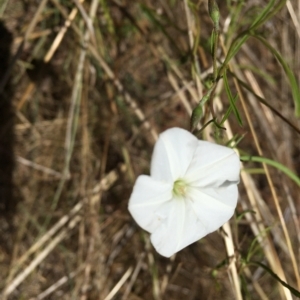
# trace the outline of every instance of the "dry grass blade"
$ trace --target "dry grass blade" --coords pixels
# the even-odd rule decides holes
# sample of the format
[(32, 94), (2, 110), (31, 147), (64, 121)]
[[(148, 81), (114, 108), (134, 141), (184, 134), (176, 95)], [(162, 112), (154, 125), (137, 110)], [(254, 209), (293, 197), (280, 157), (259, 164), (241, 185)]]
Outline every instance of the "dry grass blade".
[(124, 274), (121, 279), (120, 279), (116, 285), (111, 291), (104, 299), (105, 300), (109, 300), (113, 299), (113, 298), (124, 284), (130, 276), (133, 270), (133, 269), (131, 266)]
[(36, 300), (40, 300), (44, 299), (50, 295), (58, 289), (63, 285), (67, 283), (70, 280), (76, 276), (79, 272), (80, 271), (75, 271), (77, 272), (72, 272), (66, 276), (65, 276), (59, 280), (54, 284), (48, 288), (48, 289), (41, 293), (36, 297)]
[[(292, 245), (290, 236), (287, 229), (285, 221), (283, 217), (283, 213), (279, 204), (279, 201), (274, 189), (268, 169), (266, 165), (264, 165), (264, 166), (268, 180), (270, 180), (270, 187), (274, 198), (275, 204), (283, 230), (284, 236), (286, 240), (287, 248), (288, 246), (289, 255), (291, 259), (295, 274), (297, 284), (300, 289), (300, 277), (295, 255), (294, 252)], [(259, 145), (260, 144), (257, 144), (258, 150), (260, 155), (263, 156), (263, 154)], [(260, 91), (256, 91), (254, 86), (254, 90), (259, 96), (261, 93)], [(248, 72), (248, 79), (249, 77), (253, 79), (253, 76), (252, 78)], [(269, 138), (270, 142), (274, 140), (271, 138)], [(274, 145), (277, 142), (273, 142)], [(264, 118), (261, 119), (264, 120)]]
[(295, 28), (299, 38), (300, 38), (300, 24), (295, 11), (292, 5), (290, 0), (288, 0), (286, 3), (287, 8), (291, 17), (293, 21), (294, 25)]
[(65, 22), (64, 26), (62, 27), (54, 40), (50, 48), (44, 58), (44, 60), (46, 63), (50, 61), (53, 56), (55, 52), (58, 48), (62, 41), (66, 33), (72, 22), (76, 16), (78, 12), (79, 11), (75, 8), (73, 8)]
[[(17, 271), (32, 254), (39, 251), (41, 247), (42, 247), (51, 240), (53, 236), (71, 220), (81, 209), (82, 209), (83, 205), (80, 201), (80, 203), (76, 204), (73, 209), (71, 209), (68, 215), (64, 216), (48, 231), (35, 243), (27, 250), (28, 251), (21, 256), (15, 263), (14, 269), (12, 269), (10, 274), (8, 278), (12, 277)], [(15, 267), (18, 266), (18, 268)]]
[(153, 139), (156, 140), (158, 136), (155, 130), (146, 119), (145, 115), (139, 107), (136, 102), (131, 96), (124, 88), (122, 84), (115, 75), (109, 66), (97, 51), (92, 47), (90, 47), (91, 52), (97, 60), (108, 76), (113, 82), (117, 88), (120, 93), (123, 94), (126, 102), (142, 123), (145, 128), (150, 131), (151, 134)]
[(35, 13), (33, 18), (28, 27), (25, 33), (24, 37), (25, 43), (29, 37), (37, 24), (42, 13), (48, 1), (49, 0), (42, 0), (39, 5)]
[(17, 157), (17, 161), (23, 164), (24, 165), (28, 166), (34, 169), (44, 172), (46, 174), (48, 174), (54, 176), (58, 178), (61, 178), (62, 176), (62, 174), (44, 166), (38, 164), (30, 161), (21, 157)]
[[(207, 2), (182, 0), (137, 1), (123, 0), (63, 1), (7, 0), (0, 2), (0, 91), (1, 105), (0, 114), (0, 294), (3, 299), (157, 299), (259, 299), (294, 300), (290, 287), (300, 288), (299, 275), (300, 250), (299, 193), (296, 184), (279, 169), (251, 161), (242, 163), (241, 182), (239, 186), (239, 200), (235, 215), (220, 232), (214, 232), (168, 259), (159, 255), (151, 245), (149, 234), (137, 227), (128, 211), (128, 202), (135, 179), (141, 174), (149, 174), (152, 150), (159, 133), (170, 127), (189, 128), (189, 116), (199, 101), (215, 87), (212, 98), (203, 106), (203, 116), (198, 125), (201, 138), (237, 148), (242, 156), (263, 156), (284, 166), (299, 177), (300, 171), (299, 119), (294, 114), (293, 93), (284, 68), (277, 62), (271, 49), (275, 49), (300, 84), (300, 2), (279, 0), (269, 1), (218, 1), (220, 16), (219, 43), (214, 34), (216, 27), (208, 12)], [(265, 37), (266, 44), (261, 44), (250, 37), (250, 32)], [(236, 50), (227, 66), (223, 65), (227, 52)], [(262, 25), (248, 32), (259, 21)], [(219, 46), (212, 48), (212, 41)], [(283, 287), (281, 280), (289, 286)]]
[(229, 264), (228, 268), (230, 272), (229, 274), (232, 278), (233, 293), (235, 294), (236, 299), (240, 300), (244, 299), (242, 297), (239, 278), (237, 268), (237, 263), (235, 251), (234, 246), (233, 237), (231, 231), (230, 224), (227, 222), (223, 227), (225, 233), (223, 237), (225, 242), (227, 253), (228, 256), (230, 261)]
[(122, 300), (124, 300), (128, 299), (129, 294), (135, 282), (136, 281), (140, 271), (141, 271), (144, 258), (145, 258), (145, 253), (142, 253), (140, 256), (139, 261), (138, 259), (137, 264), (132, 273), (131, 278), (128, 284), (122, 297)]
[(54, 238), (52, 240), (45, 248), (45, 249), (40, 252), (21, 273), (10, 282), (7, 286), (3, 293), (3, 297), (5, 298), (11, 294), (26, 278), (51, 252), (60, 242), (68, 236), (68, 232), (72, 229), (81, 221), (81, 217), (77, 216), (75, 217), (70, 222), (68, 228), (64, 229)]

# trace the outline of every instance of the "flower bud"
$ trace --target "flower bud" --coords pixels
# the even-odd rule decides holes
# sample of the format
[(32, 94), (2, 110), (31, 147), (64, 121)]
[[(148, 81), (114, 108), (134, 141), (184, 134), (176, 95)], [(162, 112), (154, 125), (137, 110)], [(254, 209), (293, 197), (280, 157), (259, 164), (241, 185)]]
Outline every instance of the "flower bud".
[(208, 6), (209, 14), (213, 22), (216, 29), (218, 30), (219, 26), (219, 22), (220, 16), (218, 5), (217, 5), (215, 0), (209, 0), (208, 2)]
[(193, 110), (190, 123), (190, 127), (192, 132), (195, 130), (203, 115), (203, 112), (202, 103), (199, 103), (197, 107)]

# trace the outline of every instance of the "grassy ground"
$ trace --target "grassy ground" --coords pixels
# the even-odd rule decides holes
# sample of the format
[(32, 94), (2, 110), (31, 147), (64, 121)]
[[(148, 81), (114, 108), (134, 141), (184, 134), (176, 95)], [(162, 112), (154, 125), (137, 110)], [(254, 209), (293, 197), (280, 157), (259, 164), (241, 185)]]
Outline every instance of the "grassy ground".
[[(232, 140), (244, 161), (239, 188), (240, 194), (236, 214), (223, 230), (211, 234), (168, 259), (161, 257), (151, 246), (148, 233), (142, 231), (133, 221), (127, 210), (128, 201), (135, 179), (139, 174), (148, 173), (153, 146), (158, 134), (167, 128), (176, 126), (188, 129), (191, 111), (207, 91), (206, 83), (214, 63), (211, 53), (211, 39), (213, 24), (209, 16), (206, 1), (162, 0), (153, 1), (107, 0), (84, 1), (76, 0), (1, 0), (0, 5), (0, 92), (1, 96), (0, 125), (0, 291), (3, 299), (222, 299), (296, 299), (290, 289), (283, 287), (274, 273), (291, 287), (300, 290), (299, 267), (300, 258), (299, 191), (300, 159), (300, 121), (295, 112), (300, 101), (297, 87), (300, 81), (300, 4), (296, 1), (218, 1), (221, 15), (219, 41), (214, 62), (226, 69), (229, 89), (236, 100), (222, 130), (210, 123), (199, 136), (206, 140), (215, 140), (222, 145)], [(222, 78), (218, 78), (218, 85), (201, 121), (202, 126), (214, 117), (219, 122), (231, 106)], [(280, 164), (276, 166), (249, 160), (249, 155), (267, 158)], [(226, 62), (227, 53), (232, 53), (232, 58)]]

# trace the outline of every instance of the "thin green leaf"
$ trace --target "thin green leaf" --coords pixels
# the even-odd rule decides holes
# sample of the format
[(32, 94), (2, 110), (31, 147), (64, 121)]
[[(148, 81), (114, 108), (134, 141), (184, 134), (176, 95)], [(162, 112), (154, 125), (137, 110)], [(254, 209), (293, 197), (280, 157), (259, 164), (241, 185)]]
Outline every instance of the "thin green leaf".
[(248, 174), (265, 174), (265, 172), (263, 168), (246, 168), (248, 169), (244, 169), (242, 170)]
[(236, 220), (237, 222), (241, 220), (242, 220), (242, 218), (248, 213), (250, 213), (254, 215), (257, 213), (253, 210), (248, 209), (239, 214), (238, 215), (236, 218)]
[(270, 85), (275, 86), (276, 84), (276, 80), (268, 73), (258, 67), (256, 67), (252, 65), (239, 65), (239, 69), (242, 69), (251, 70), (253, 73), (258, 75), (269, 83)]
[(227, 78), (227, 76), (226, 72), (225, 72), (223, 77), (225, 86), (225, 89), (230, 102), (230, 105), (234, 114), (237, 119), (240, 126), (243, 126), (241, 117), (235, 104), (236, 100), (237, 100), (237, 96), (233, 97), (230, 90)]
[(300, 297), (300, 291), (297, 290), (288, 284), (284, 281), (280, 279), (278, 275), (273, 272), (270, 268), (260, 262), (254, 261), (250, 261), (249, 263), (251, 264), (260, 266), (262, 268), (285, 287), (290, 290), (291, 293), (297, 297)]
[(294, 130), (299, 134), (300, 134), (300, 129), (297, 127), (289, 120), (285, 117), (271, 105), (263, 98), (258, 95), (254, 92), (250, 86), (243, 81), (238, 78), (235, 74), (230, 72), (231, 75), (235, 77), (238, 81), (240, 85), (250, 92), (258, 101), (270, 109), (274, 114), (280, 118)]
[(284, 173), (289, 177), (300, 187), (300, 178), (288, 168), (281, 164), (277, 162), (267, 158), (256, 156), (242, 156), (239, 158), (243, 161), (251, 161), (256, 162), (265, 163), (276, 168)]
[(271, 0), (262, 12), (255, 20), (252, 24), (251, 26), (251, 30), (257, 29), (260, 26), (275, 15), (284, 7), (287, 1), (288, 0), (282, 0), (278, 1), (275, 5), (275, 0)]
[[(218, 124), (221, 126), (223, 126), (224, 122), (228, 119), (229, 116), (232, 111), (232, 107), (230, 105), (223, 117), (220, 123)], [(236, 102), (237, 98), (237, 96), (235, 99)]]
[(246, 257), (246, 261), (249, 262), (251, 257), (260, 249), (261, 249), (259, 245), (259, 239), (266, 237), (267, 233), (269, 232), (271, 228), (269, 227), (267, 228), (266, 228), (257, 235), (255, 237), (252, 241), (248, 250)]
[(175, 49), (181, 54), (181, 51), (178, 46), (176, 42), (173, 38), (167, 31), (165, 28), (165, 25), (161, 24), (161, 23), (156, 17), (153, 11), (143, 4), (141, 4), (140, 7), (143, 12), (148, 18), (152, 23), (154, 25), (167, 37), (172, 44)]
[(258, 35), (252, 35), (265, 45), (276, 58), (282, 66), (288, 78), (292, 91), (292, 93), (295, 105), (295, 115), (300, 118), (300, 91), (298, 86), (297, 81), (292, 71), (288, 65), (278, 51), (271, 46), (264, 38)]
[(268, 4), (261, 12), (247, 30), (244, 31), (239, 34), (233, 41), (230, 46), (225, 59), (221, 68), (220, 69), (218, 76), (223, 76), (223, 74), (226, 70), (226, 68), (230, 60), (234, 57), (241, 47), (248, 39), (253, 31), (263, 24), (271, 18), (282, 9), (286, 2), (286, 0), (282, 0), (278, 2), (276, 5), (274, 0), (273, 0), (268, 3)]
[(214, 51), (214, 46), (215, 36), (215, 32), (213, 29), (210, 39), (210, 49), (212, 55)]
[(255, 19), (251, 26), (251, 28), (253, 28), (257, 26), (259, 24), (263, 23), (266, 18), (274, 6), (275, 2), (275, 0), (271, 0), (268, 4)]

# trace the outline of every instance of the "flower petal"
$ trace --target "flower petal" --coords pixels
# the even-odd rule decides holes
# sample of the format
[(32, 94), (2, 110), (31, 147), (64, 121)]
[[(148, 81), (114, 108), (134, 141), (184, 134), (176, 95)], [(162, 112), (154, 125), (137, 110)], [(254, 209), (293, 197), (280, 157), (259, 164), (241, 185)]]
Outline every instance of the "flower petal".
[[(143, 175), (138, 178), (129, 201), (129, 210), (133, 217), (140, 226), (151, 233), (151, 241), (157, 252), (164, 256), (169, 257), (194, 242), (222, 226), (233, 214), (236, 206), (238, 195), (237, 184), (239, 180), (240, 165), (239, 158), (232, 149), (211, 143), (199, 140), (186, 130), (176, 128), (172, 128), (161, 134), (154, 148), (151, 165), (151, 177)], [(174, 183), (180, 179), (180, 183), (188, 185), (179, 188), (175, 197), (173, 193)]]
[(172, 182), (184, 176), (192, 160), (193, 155), (196, 150), (198, 142), (197, 138), (187, 131), (183, 129), (179, 128), (171, 128), (160, 134), (158, 139), (155, 145), (152, 157), (151, 166), (151, 177), (156, 179), (165, 181)]
[(170, 210), (171, 201), (172, 197), (172, 184), (158, 181), (146, 175), (142, 175), (137, 178), (133, 191), (129, 200), (128, 208), (131, 214), (135, 220), (142, 228), (151, 233), (156, 230), (156, 229), (168, 216), (168, 210)]
[(206, 229), (206, 234), (213, 232), (219, 228), (229, 220), (232, 216), (234, 212), (237, 202), (238, 194), (237, 185), (233, 184), (227, 187), (221, 187), (220, 190), (216, 189), (216, 190), (208, 188), (203, 190), (196, 188), (190, 188), (189, 193), (190, 198), (193, 209), (198, 218)]
[[(200, 239), (219, 228), (232, 217), (236, 206), (238, 195), (237, 184), (232, 185), (218, 189), (205, 189), (202, 191), (195, 188), (190, 188), (188, 192), (188, 198), (183, 199), (175, 198), (171, 200), (172, 204), (166, 209), (170, 209), (169, 214), (164, 223), (161, 223), (151, 235), (151, 241), (157, 252), (166, 257), (170, 257), (177, 252)], [(223, 198), (227, 200), (222, 201)]]
[(204, 141), (198, 141), (198, 146), (196, 151), (195, 151), (193, 159), (189, 167), (185, 178), (192, 186), (203, 187), (207, 187), (211, 186), (216, 187), (233, 183), (237, 184), (239, 182), (240, 164), (239, 158), (235, 152), (230, 148), (223, 146)]
[(205, 228), (202, 224), (200, 220), (195, 213), (194, 209), (191, 205), (187, 205), (186, 199), (173, 198), (172, 203), (172, 207), (169, 213), (167, 221), (154, 231), (151, 237), (151, 241), (154, 247), (158, 253), (165, 257), (169, 257), (184, 248), (203, 237), (207, 233)]

